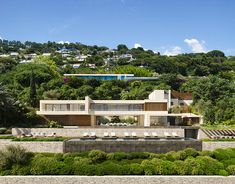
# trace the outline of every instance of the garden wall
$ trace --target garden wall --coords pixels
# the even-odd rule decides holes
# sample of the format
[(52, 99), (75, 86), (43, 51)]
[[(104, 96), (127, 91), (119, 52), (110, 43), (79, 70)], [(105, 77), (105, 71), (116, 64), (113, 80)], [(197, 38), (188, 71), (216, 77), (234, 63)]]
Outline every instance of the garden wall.
[(107, 153), (112, 152), (144, 152), (161, 153), (165, 153), (171, 151), (177, 151), (182, 150), (186, 148), (193, 148), (200, 151), (202, 150), (202, 145), (201, 141), (195, 140), (162, 140), (108, 140), (97, 140), (85, 141), (73, 139), (69, 140), (64, 142), (64, 152), (77, 152), (95, 150), (101, 150), (107, 152)]
[(63, 142), (43, 142), (25, 141), (20, 141), (18, 142), (9, 140), (5, 140), (1, 139), (0, 142), (0, 150), (5, 148), (6, 146), (13, 145), (19, 145), (27, 150), (31, 152), (40, 152), (63, 153)]
[(212, 151), (219, 148), (235, 148), (235, 141), (233, 141), (229, 142), (231, 141), (226, 142), (219, 141), (215, 142), (202, 142), (202, 150), (210, 150)]
[(233, 176), (224, 177), (222, 176), (3, 176), (1, 177), (0, 178), (0, 183), (3, 184), (15, 184), (19, 183), (30, 184), (65, 184), (73, 184), (77, 183), (92, 184), (96, 183), (97, 184), (121, 184), (125, 183), (132, 184), (132, 183), (137, 184), (173, 184), (171, 183), (178, 184), (186, 183), (195, 184), (203, 183), (224, 184), (231, 184), (235, 183), (235, 177)]
[(82, 136), (84, 132), (89, 132), (87, 133), (95, 132), (98, 137), (103, 137), (103, 133), (106, 132), (115, 132), (118, 137), (123, 137), (124, 133), (124, 132), (128, 132), (131, 134), (132, 132), (136, 132), (137, 136), (143, 136), (144, 131), (145, 132), (155, 132), (160, 136), (164, 136), (164, 132), (167, 132), (171, 134), (172, 132), (176, 132), (180, 137), (184, 137), (184, 129), (178, 128), (153, 128), (149, 127), (144, 128), (132, 127), (114, 127), (116, 128), (109, 127), (105, 128), (101, 127), (81, 127), (77, 128), (13, 128), (11, 133), (15, 136), (22, 134), (43, 133), (47, 133), (45, 134), (49, 135), (53, 133), (56, 133), (56, 135), (64, 137), (80, 137)]

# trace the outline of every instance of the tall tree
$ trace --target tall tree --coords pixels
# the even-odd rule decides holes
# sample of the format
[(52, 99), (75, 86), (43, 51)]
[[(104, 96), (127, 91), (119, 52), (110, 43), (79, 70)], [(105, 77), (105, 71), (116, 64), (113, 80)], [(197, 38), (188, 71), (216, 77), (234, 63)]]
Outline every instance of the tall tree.
[(35, 75), (32, 67), (31, 69), (30, 84), (30, 93), (29, 98), (30, 98), (29, 100), (30, 104), (32, 107), (36, 107), (37, 101), (37, 97), (36, 86)]

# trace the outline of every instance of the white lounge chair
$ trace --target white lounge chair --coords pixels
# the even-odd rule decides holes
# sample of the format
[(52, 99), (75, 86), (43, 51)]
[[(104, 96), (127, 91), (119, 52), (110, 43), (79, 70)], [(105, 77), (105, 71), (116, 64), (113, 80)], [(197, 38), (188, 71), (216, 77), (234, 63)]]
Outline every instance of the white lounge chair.
[(131, 133), (132, 137), (137, 137), (136, 132), (133, 132)]
[(152, 136), (154, 137), (158, 137), (158, 134), (156, 132), (152, 132)]
[(91, 132), (90, 135), (90, 136), (94, 138), (95, 136), (96, 138), (96, 133), (95, 132)]
[(168, 132), (164, 132), (164, 136), (167, 137), (171, 137), (171, 136)]
[(129, 137), (130, 136), (128, 132), (124, 132), (124, 135), (125, 137)]
[(116, 137), (116, 133), (114, 132), (112, 132), (110, 133), (111, 137)]
[(86, 132), (85, 132), (81, 135), (84, 137), (89, 137), (89, 134)]
[(104, 134), (104, 137), (109, 137), (109, 133), (108, 132), (104, 132), (103, 136)]
[(148, 132), (144, 132), (144, 137), (150, 137), (150, 136)]
[(179, 137), (179, 136), (176, 132), (172, 132), (172, 136), (175, 137)]

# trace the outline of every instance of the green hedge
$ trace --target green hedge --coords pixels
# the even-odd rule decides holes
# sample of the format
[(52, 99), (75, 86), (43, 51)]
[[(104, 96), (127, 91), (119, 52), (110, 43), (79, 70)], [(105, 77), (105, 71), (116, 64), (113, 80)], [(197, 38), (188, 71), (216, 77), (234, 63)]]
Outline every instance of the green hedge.
[(98, 150), (93, 150), (89, 152), (73, 153), (64, 153), (66, 154), (58, 153), (55, 154), (51, 153), (37, 153), (31, 154), (27, 152), (19, 147), (12, 147), (0, 152), (0, 174), (3, 175), (86, 175), (91, 176), (96, 175), (100, 176), (105, 175), (221, 175), (225, 176), (230, 175), (235, 175), (235, 149), (231, 148), (227, 149), (218, 149), (214, 151), (202, 151), (202, 152), (189, 148), (178, 152), (172, 151), (165, 154), (143, 153), (123, 153), (125, 152), (108, 153)]

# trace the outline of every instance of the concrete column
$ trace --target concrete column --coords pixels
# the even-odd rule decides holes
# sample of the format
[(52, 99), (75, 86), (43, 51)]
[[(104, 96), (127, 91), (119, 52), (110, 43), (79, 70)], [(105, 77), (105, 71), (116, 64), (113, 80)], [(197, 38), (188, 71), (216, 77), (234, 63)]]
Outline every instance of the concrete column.
[(144, 115), (140, 115), (139, 117), (138, 115), (138, 125), (140, 126), (144, 126)]
[(96, 124), (96, 116), (95, 115), (91, 115), (91, 126), (95, 126)]
[(144, 126), (150, 126), (150, 115), (149, 114), (145, 114), (144, 117)]

